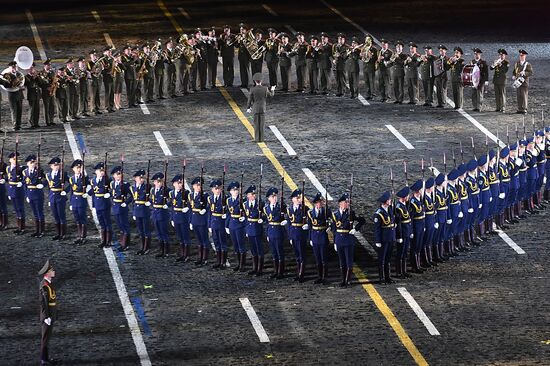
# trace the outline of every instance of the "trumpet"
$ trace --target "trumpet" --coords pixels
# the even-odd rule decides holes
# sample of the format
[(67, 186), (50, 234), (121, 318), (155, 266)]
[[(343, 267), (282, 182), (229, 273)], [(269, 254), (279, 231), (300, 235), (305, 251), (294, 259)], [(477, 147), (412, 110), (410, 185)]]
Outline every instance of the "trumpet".
[(102, 72), (105, 67), (104, 60), (105, 60), (107, 56), (103, 56), (98, 59), (95, 62), (92, 68), (91, 72), (93, 76), (98, 77), (100, 76)]
[(150, 64), (153, 68), (155, 66), (157, 62), (161, 55), (161, 53), (160, 48), (162, 44), (160, 41), (156, 41), (149, 53), (150, 57)]
[(358, 49), (361, 49), (362, 51), (362, 47), (366, 44), (361, 44), (359, 45), (354, 47), (348, 46), (348, 49), (346, 51), (346, 56), (348, 57), (354, 52)]
[(493, 62), (493, 63), (491, 67), (494, 69), (495, 68), (501, 66), (501, 65), (503, 61), (503, 60), (499, 58), (497, 59)]

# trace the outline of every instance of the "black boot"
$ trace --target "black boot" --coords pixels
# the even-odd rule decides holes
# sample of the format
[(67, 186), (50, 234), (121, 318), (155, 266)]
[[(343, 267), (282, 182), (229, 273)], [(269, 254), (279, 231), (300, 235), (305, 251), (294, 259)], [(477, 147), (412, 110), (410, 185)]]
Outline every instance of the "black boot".
[(146, 241), (145, 237), (141, 237), (141, 249), (135, 254), (139, 255), (143, 255), (145, 250)]
[(378, 266), (379, 274), (379, 284), (383, 284), (385, 283), (384, 278), (384, 270), (383, 266), (379, 264)]
[(206, 265), (208, 264), (209, 252), (209, 248), (207, 247), (206, 246), (203, 250), (204, 254), (203, 255), (203, 260), (202, 265)]
[(258, 256), (253, 256), (253, 268), (252, 270), (248, 272), (248, 275), (255, 275), (257, 273), (258, 267)]
[(219, 269), (221, 265), (222, 258), (222, 254), (220, 250), (216, 251), (216, 263), (211, 267), (214, 269)]
[(157, 258), (161, 258), (165, 256), (165, 243), (164, 241), (160, 241), (159, 243), (160, 249), (159, 247), (159, 252), (154, 256)]
[(274, 260), (274, 264), (273, 267), (274, 271), (270, 276), (271, 278), (275, 278), (278, 277), (279, 271), (279, 262), (278, 260)]
[(38, 237), (38, 236), (40, 232), (40, 221), (35, 219), (34, 224), (35, 222), (35, 232), (30, 235), (32, 237)]
[(397, 277), (402, 278), (404, 278), (404, 275), (402, 271), (402, 259), (398, 257), (396, 259), (396, 266), (395, 264), (396, 269), (395, 272)]
[(259, 259), (258, 269), (255, 275), (258, 276), (262, 276), (263, 274), (264, 261), (264, 257), (262, 256), (260, 256)]
[(240, 270), (241, 257), (242, 255), (241, 253), (237, 253), (237, 257), (236, 266), (232, 270), (236, 272)]
[(317, 267), (318, 273), (318, 277), (314, 282), (314, 284), (321, 284), (323, 281), (323, 266), (322, 264), (318, 264)]
[(197, 266), (201, 266), (203, 262), (204, 256), (204, 249), (202, 246), (198, 248), (199, 253), (199, 257), (195, 262), (194, 264)]
[(52, 237), (52, 240), (59, 240), (61, 236), (61, 224), (57, 223), (56, 226), (56, 235)]
[(220, 268), (221, 270), (225, 270), (227, 267), (226, 262), (227, 264), (227, 251), (223, 251), (222, 254), (222, 259), (220, 264)]
[(303, 262), (302, 261), (299, 265), (299, 272), (298, 276), (299, 276), (298, 280), (301, 284), (302, 283), (304, 282), (305, 270), (305, 263)]
[(242, 254), (241, 259), (240, 268), (240, 272), (245, 272), (246, 270), (246, 259), (247, 257), (246, 252)]
[(347, 267), (341, 267), (341, 272), (342, 280), (340, 284), (340, 287), (344, 287), (347, 286)]
[(61, 235), (59, 239), (60, 241), (64, 241), (66, 238), (67, 228), (67, 224), (65, 223), (66, 224), (61, 224)]
[(385, 266), (384, 270), (385, 282), (386, 284), (390, 284), (394, 283), (394, 282), (391, 277), (390, 270), (390, 266), (388, 262)]
[(1, 214), (0, 217), (2, 221), (2, 225), (0, 227), (0, 231), (8, 228), (8, 215), (6, 214)]
[(106, 243), (107, 231), (105, 230), (101, 230), (100, 233), (100, 242), (97, 246), (98, 248), (102, 248), (105, 247)]
[(277, 279), (283, 279), (284, 277), (285, 266), (285, 262), (283, 261), (279, 261), (279, 269), (277, 277)]
[(78, 245), (76, 244), (81, 244), (82, 229), (82, 225), (81, 224), (77, 224), (77, 236), (73, 243), (73, 244)]
[(150, 251), (151, 247), (151, 239), (150, 237), (146, 237), (145, 240), (145, 244), (143, 252), (143, 255), (147, 255)]

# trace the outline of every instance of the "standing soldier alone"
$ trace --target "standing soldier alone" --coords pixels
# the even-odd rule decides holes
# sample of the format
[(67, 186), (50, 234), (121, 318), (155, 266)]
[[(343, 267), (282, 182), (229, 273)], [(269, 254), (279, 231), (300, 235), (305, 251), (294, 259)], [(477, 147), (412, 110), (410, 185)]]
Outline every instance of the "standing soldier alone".
[(253, 77), (255, 85), (250, 91), (247, 104), (247, 113), (253, 113), (254, 119), (255, 142), (263, 142), (264, 136), (266, 102), (267, 96), (273, 96), (275, 87), (273, 86), (269, 89), (265, 86), (261, 85), (262, 81), (262, 76), (260, 73), (256, 73)]

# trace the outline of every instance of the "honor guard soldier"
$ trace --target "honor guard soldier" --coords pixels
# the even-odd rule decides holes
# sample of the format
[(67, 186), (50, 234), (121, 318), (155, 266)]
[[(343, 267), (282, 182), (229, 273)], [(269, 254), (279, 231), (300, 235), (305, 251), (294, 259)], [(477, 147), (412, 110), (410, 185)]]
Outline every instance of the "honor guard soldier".
[(544, 189), (544, 194), (543, 198), (546, 203), (550, 202), (550, 126), (545, 127), (545, 141), (543, 154), (545, 154), (546, 161), (545, 168)]
[(232, 87), (234, 80), (234, 56), (235, 44), (236, 40), (234, 35), (231, 33), (231, 29), (229, 25), (224, 25), (223, 29), (223, 33), (220, 37), (220, 41), (219, 43), (222, 60), (223, 78), (225, 87)]
[(516, 113), (521, 114), (527, 114), (528, 99), (528, 95), (529, 79), (533, 74), (532, 65), (525, 60), (528, 54), (525, 50), (521, 49), (519, 52), (519, 61), (515, 63), (513, 71), (513, 75), (512, 79), (516, 82), (513, 83), (517, 90), (517, 95), (518, 109)]
[(27, 90), (27, 98), (29, 105), (29, 122), (30, 128), (35, 128), (39, 127), (40, 108), (41, 90), (41, 81), (40, 76), (35, 67), (35, 63), (33, 62), (30, 69), (25, 77), (25, 86)]
[(450, 74), (451, 80), (452, 94), (454, 105), (454, 109), (459, 109), (463, 107), (463, 86), (461, 76), (464, 65), (464, 59), (462, 58), (463, 50), (459, 47), (454, 47), (454, 56), (448, 59), (447, 63), (449, 64)]
[(420, 64), (420, 55), (417, 51), (417, 44), (413, 42), (409, 42), (409, 54), (406, 59), (404, 63), (405, 69), (405, 83), (407, 88), (409, 100), (408, 104), (415, 105), (418, 101), (418, 67)]
[(55, 277), (55, 271), (49, 259), (37, 274), (41, 277), (39, 289), (40, 308), (41, 336), (40, 363), (41, 366), (57, 364), (58, 360), (52, 359), (49, 358), (49, 344), (54, 324), (57, 317), (57, 296), (51, 280)]
[(336, 96), (340, 97), (344, 95), (346, 86), (345, 62), (346, 62), (348, 46), (346, 45), (346, 41), (344, 33), (338, 33), (337, 43), (333, 45), (332, 54), (335, 73), (335, 77), (337, 85), (337, 89)]
[(390, 270), (391, 256), (394, 243), (396, 239), (395, 225), (392, 201), (390, 192), (384, 192), (378, 199), (381, 205), (375, 212), (373, 217), (374, 225), (374, 234), (375, 244), (378, 254), (379, 284), (386, 283), (390, 284), (393, 283), (390, 274)]
[(386, 102), (386, 100), (390, 99), (390, 70), (388, 66), (393, 53), (389, 48), (389, 42), (384, 39), (380, 40), (382, 47), (378, 53), (377, 61), (376, 65), (378, 72), (378, 79), (379, 91), (382, 103)]
[(500, 193), (500, 183), (498, 175), (498, 167), (496, 159), (496, 153), (493, 149), (489, 150), (488, 176), (492, 200), (491, 201), (490, 207), (488, 224), (488, 228), (487, 232), (492, 235), (497, 235), (497, 232), (493, 230), (493, 226), (495, 215), (498, 209), (498, 197)]
[(434, 62), (436, 58), (433, 54), (433, 50), (431, 46), (427, 45), (423, 47), (425, 52), (422, 56), (421, 54), (420, 72), (420, 76), (422, 83), (424, 94), (424, 102), (423, 106), (431, 107), (433, 103), (434, 76)]
[[(22, 106), (24, 95), (23, 96), (24, 85), (23, 87), (25, 77), (22, 73), (17, 70), (17, 64), (14, 60), (8, 63), (8, 71), (2, 74), (2, 78), (6, 78), (6, 74), (10, 75), (11, 87), (8, 91), (8, 98), (11, 114), (12, 121), (15, 131), (20, 130), (21, 126), (22, 110)], [(22, 82), (18, 84), (17, 80), (21, 80), (22, 78)]]
[(320, 83), (320, 87), (322, 95), (327, 95), (330, 87), (330, 82), (331, 78), (330, 76), (332, 68), (332, 63), (331, 59), (332, 55), (332, 44), (329, 43), (329, 38), (327, 33), (323, 32), (321, 34), (321, 44), (319, 50), (319, 61)]
[(189, 195), (189, 191), (184, 188), (184, 183), (182, 175), (177, 174), (172, 180), (173, 186), (174, 187), (169, 193), (169, 205), (171, 208), (171, 223), (174, 228), (181, 247), (181, 253), (176, 260), (176, 262), (188, 262), (189, 258), (189, 250), (191, 243), (191, 238), (189, 225), (190, 223), (190, 208), (188, 199)]
[(359, 93), (359, 71), (360, 73), (359, 61), (360, 55), (359, 42), (357, 38), (353, 36), (351, 47), (349, 50), (349, 54), (346, 59), (345, 63), (345, 67), (347, 75), (351, 97), (353, 99), (358, 97)]
[(297, 32), (296, 35), (297, 39), (296, 43), (292, 46), (292, 52), (288, 55), (295, 56), (295, 64), (297, 80), (297, 87), (296, 92), (303, 92), (305, 88), (306, 68), (306, 54), (308, 46), (307, 42), (305, 40), (305, 36), (303, 32)]
[(290, 222), (289, 229), (289, 239), (294, 251), (297, 269), (294, 281), (304, 282), (305, 258), (305, 254), (307, 238), (309, 227), (307, 223), (307, 218), (305, 214), (306, 210), (305, 206), (301, 206), (303, 202), (302, 198), (303, 192), (299, 189), (297, 189), (292, 192), (291, 197), (292, 204), (287, 209), (287, 217)]
[(44, 206), (44, 195), (43, 190), (44, 186), (43, 181), (44, 183), (43, 171), (38, 165), (36, 155), (32, 154), (25, 159), (28, 168), (23, 170), (23, 176), (26, 200), (30, 204), (33, 214), (35, 222), (35, 232), (30, 236), (39, 238), (43, 236), (45, 229)]
[(67, 192), (70, 191), (70, 187), (66, 185), (68, 180), (67, 175), (63, 170), (64, 170), (63, 162), (58, 157), (54, 157), (48, 164), (51, 170), (46, 176), (48, 183), (49, 192), (48, 197), (48, 204), (50, 207), (56, 228), (56, 235), (51, 239), (56, 240), (64, 240), (67, 233), (67, 215), (65, 209), (67, 205)]
[(511, 219), (508, 213), (507, 207), (508, 205), (508, 197), (510, 193), (510, 185), (511, 181), (509, 159), (509, 149), (507, 146), (500, 150), (498, 168), (498, 178), (500, 182), (499, 188), (500, 188), (498, 199), (498, 205), (495, 213), (496, 217), (496, 224), (499, 229), (503, 230), (509, 228), (504, 224)]
[(448, 217), (451, 221), (450, 226), (447, 226), (446, 245), (446, 253), (448, 257), (453, 256), (457, 256), (455, 245), (458, 246), (459, 226), (460, 221), (464, 216), (462, 209), (460, 197), (460, 192), (458, 191), (457, 182), (459, 175), (457, 169), (452, 169), (447, 176), (447, 184), (446, 188), (448, 208)]
[(169, 253), (169, 240), (168, 229), (169, 215), (167, 197), (168, 196), (166, 186), (164, 179), (165, 178), (163, 173), (158, 172), (152, 176), (153, 184), (150, 194), (150, 199), (153, 207), (152, 214), (152, 219), (159, 243), (160, 249), (156, 256), (158, 258), (167, 257)]
[(111, 209), (110, 179), (107, 177), (104, 163), (99, 163), (94, 166), (95, 176), (90, 182), (90, 189), (87, 190), (88, 195), (92, 197), (93, 209), (94, 207), (101, 229), (101, 241), (98, 247), (100, 248), (111, 246), (112, 236)]
[(109, 188), (110, 192), (112, 192), (112, 204), (111, 213), (115, 218), (120, 234), (119, 240), (120, 246), (120, 251), (126, 251), (129, 249), (130, 235), (130, 228), (128, 216), (129, 214), (129, 209), (128, 205), (132, 202), (132, 195), (130, 191), (130, 184), (123, 180), (123, 168), (120, 166), (114, 166), (110, 173), (112, 177)]
[(408, 56), (402, 53), (403, 49), (403, 44), (401, 41), (397, 41), (395, 46), (396, 50), (392, 56), (387, 66), (391, 67), (392, 82), (394, 90), (394, 95), (396, 100), (393, 102), (396, 104), (402, 104), (404, 97), (404, 84), (405, 72), (404, 63)]
[[(435, 198), (434, 201), (437, 214), (435, 226), (436, 229), (434, 241), (435, 256), (435, 260), (439, 262), (449, 260), (444, 254), (443, 249), (444, 244), (447, 239), (446, 235), (452, 221), (449, 217), (446, 194), (445, 193), (445, 186), (446, 180), (444, 174), (440, 173), (435, 179), (436, 188), (434, 194)], [(419, 270), (422, 272), (425, 270), (421, 269)]]
[(365, 50), (362, 49), (361, 55), (361, 59), (363, 62), (363, 75), (365, 83), (366, 90), (365, 99), (370, 100), (375, 96), (375, 77), (377, 58), (377, 50), (374, 46), (374, 42), (372, 37), (369, 33), (365, 39), (365, 44), (372, 44), (369, 48)]
[(278, 189), (274, 187), (268, 189), (266, 195), (268, 202), (263, 209), (263, 214), (267, 219), (267, 239), (270, 245), (274, 264), (274, 272), (270, 277), (280, 279), (284, 278), (285, 258), (283, 243), (284, 239), (284, 227), (288, 223), (285, 217), (286, 206), (282, 200), (278, 203)]
[(317, 266), (318, 276), (314, 283), (317, 284), (324, 284), (327, 277), (328, 269), (328, 265), (327, 248), (329, 243), (328, 232), (331, 230), (329, 226), (331, 214), (326, 206), (326, 203), (321, 193), (319, 191), (313, 199), (313, 207), (307, 212), (310, 232), (309, 237), (311, 246), (312, 246)]
[(457, 182), (457, 189), (459, 193), (461, 204), (461, 212), (463, 213), (463, 217), (459, 220), (458, 229), (458, 249), (461, 251), (470, 251), (468, 243), (470, 242), (468, 234), (468, 230), (470, 226), (471, 218), (474, 210), (471, 206), (468, 191), (467, 184), (465, 180), (467, 171), (466, 164), (462, 164), (458, 166), (457, 171), (459, 176)]
[(150, 217), (150, 209), (151, 203), (149, 199), (150, 191), (150, 183), (145, 181), (146, 172), (141, 169), (134, 173), (134, 184), (129, 188), (132, 195), (133, 207), (132, 212), (134, 221), (136, 221), (136, 226), (140, 235), (141, 243), (141, 249), (136, 253), (139, 255), (145, 255), (149, 253), (151, 244)]
[(291, 62), (290, 54), (292, 50), (292, 46), (289, 42), (289, 36), (285, 33), (281, 33), (281, 42), (278, 47), (279, 61), (279, 65), (281, 77), (281, 91), (289, 91)]
[(208, 226), (216, 251), (216, 263), (213, 268), (218, 269), (222, 267), (224, 268), (227, 260), (227, 235), (225, 230), (226, 226), (226, 209), (224, 201), (222, 182), (220, 179), (215, 179), (209, 184), (212, 192), (207, 198), (208, 202)]
[(447, 71), (449, 68), (448, 59), (450, 58), (446, 55), (447, 51), (447, 47), (444, 45), (439, 45), (438, 48), (439, 52), (439, 56), (437, 58), (439, 66), (439, 70), (435, 70), (435, 63), (434, 66), (434, 72), (438, 73), (435, 77), (435, 82), (437, 102), (437, 108), (444, 108), (446, 102), (447, 94), (447, 83), (448, 79), (447, 75)]
[(57, 79), (57, 87), (55, 87), (55, 96), (57, 103), (57, 111), (58, 117), (62, 123), (66, 123), (73, 120), (68, 116), (69, 110), (69, 95), (68, 88), (69, 82), (65, 67), (60, 67), (57, 71), (56, 75)]
[(264, 58), (266, 62), (268, 71), (269, 79), (269, 86), (277, 86), (277, 72), (279, 60), (279, 54), (278, 54), (280, 39), (278, 38), (277, 31), (273, 28), (268, 28), (268, 38), (265, 43), (266, 49)]
[(320, 47), (318, 43), (318, 37), (313, 35), (310, 38), (310, 43), (308, 46), (306, 53), (306, 61), (308, 73), (309, 89), (309, 94), (317, 94), (319, 90), (319, 61), (320, 57), (319, 52)]
[[(255, 185), (251, 185), (245, 192), (247, 196), (246, 200), (244, 203), (244, 216), (246, 220), (245, 234), (248, 239), (250, 250), (253, 258), (253, 269), (247, 274), (259, 276), (263, 275), (264, 258), (263, 235), (263, 218), (262, 220), (263, 202), (259, 198), (257, 199), (256, 189)], [(246, 248), (243, 243), (244, 251), (240, 259), (241, 261), (236, 268), (240, 268), (241, 272), (245, 270)]]
[(341, 287), (344, 287), (350, 284), (353, 267), (355, 240), (354, 236), (356, 231), (353, 224), (355, 217), (355, 213), (351, 209), (349, 203), (349, 195), (346, 193), (341, 196), (338, 201), (339, 208), (332, 212), (332, 229), (334, 236), (335, 247), (338, 254), (342, 277)]
[(478, 163), (476, 159), (471, 159), (466, 165), (467, 175), (465, 179), (465, 183), (467, 188), (470, 203), (470, 207), (473, 211), (468, 215), (467, 232), (468, 241), (474, 245), (479, 246), (479, 243), (476, 239), (476, 232), (479, 228), (478, 224), (480, 211), (482, 207), (480, 190), (477, 179), (477, 171)]
[[(244, 272), (246, 257), (245, 230), (245, 225), (247, 228), (249, 224), (245, 222), (245, 212), (243, 208), (243, 199), (239, 193), (240, 186), (239, 182), (231, 182), (228, 186), (228, 191), (231, 193), (227, 200), (226, 206), (229, 214), (226, 218), (226, 232), (230, 235), (233, 246), (234, 252), (237, 256), (236, 266), (234, 267), (234, 271), (239, 271), (242, 267)], [(248, 240), (252, 242), (255, 238), (256, 234), (255, 228), (256, 230), (257, 217), (254, 217), (250, 223), (250, 235), (247, 234)], [(246, 194), (250, 194), (255, 196), (255, 187), (252, 186), (247, 189)], [(260, 229), (260, 233), (258, 233), (261, 243), (261, 226)]]
[(435, 241), (435, 236), (438, 224), (437, 221), (437, 213), (434, 201), (434, 186), (435, 182), (434, 178), (430, 177), (426, 181), (424, 185), (423, 206), (425, 214), (425, 229), (423, 241), (423, 262), (426, 267), (433, 266), (437, 266), (437, 262), (433, 260), (433, 253)]
[(488, 66), (485, 60), (482, 60), (481, 57), (482, 51), (478, 48), (473, 48), (474, 55), (474, 59), (469, 63), (478, 66), (480, 70), (480, 78), (479, 85), (472, 89), (472, 97), (473, 111), (481, 111), (482, 107), (485, 88), (488, 83)]
[[(6, 183), (7, 173), (7, 165), (4, 161), (3, 152), (3, 148), (1, 152), (0, 163), (0, 232), (6, 229), (8, 225), (7, 189), (8, 184)], [(5, 139), (2, 143), (4, 144)]]
[(48, 126), (54, 125), (54, 117), (56, 108), (55, 103), (55, 96), (54, 81), (57, 81), (56, 74), (55, 70), (52, 68), (50, 59), (46, 59), (43, 64), (43, 70), (41, 73), (41, 77), (42, 99), (44, 106), (44, 112), (46, 124)]
[(208, 31), (207, 52), (208, 72), (208, 76), (210, 80), (211, 88), (216, 88), (217, 72), (217, 68), (219, 53), (219, 49), (218, 42), (216, 36), (216, 27), (211, 27)]
[(95, 48), (89, 52), (90, 60), (86, 64), (86, 69), (90, 76), (91, 80), (91, 90), (90, 92), (93, 112), (97, 115), (102, 114), (101, 110), (100, 93), (100, 86), (102, 82), (102, 71), (104, 66), (103, 57), (99, 61)]
[(518, 193), (518, 215), (519, 219), (524, 219), (527, 217), (521, 213), (522, 208), (529, 211), (528, 203), (528, 199), (527, 174), (528, 168), (525, 157), (527, 142), (526, 140), (520, 140), (519, 143), (518, 157), (519, 161), (517, 159), (519, 171), (519, 184), (520, 182)]
[[(409, 187), (404, 187), (396, 193), (396, 195), (398, 200), (395, 206), (395, 211), (396, 241), (397, 245), (396, 256), (396, 275), (401, 278), (406, 278), (406, 273), (407, 253), (410, 247), (411, 241), (414, 237), (411, 216), (408, 207), (409, 195), (410, 191)], [(412, 262), (414, 258), (413, 267), (414, 270), (419, 272), (420, 264), (417, 254), (413, 254)], [(386, 283), (392, 283), (389, 267), (386, 274), (384, 272), (384, 276)]]
[(208, 235), (207, 209), (207, 194), (203, 192), (202, 187), (203, 184), (202, 177), (195, 177), (192, 181), (193, 192), (190, 193), (189, 200), (191, 206), (192, 212), (190, 224), (190, 229), (193, 230), (196, 236), (198, 243), (199, 258), (195, 262), (196, 265), (202, 265), (207, 263), (209, 251), (210, 243)]
[(78, 115), (80, 99), (79, 92), (80, 94), (80, 79), (75, 68), (74, 62), (73, 58), (69, 58), (66, 62), (66, 72), (68, 79), (68, 102), (69, 118), (72, 120), (77, 120), (81, 118)]
[(525, 153), (525, 161), (527, 168), (527, 202), (528, 212), (532, 214), (537, 212), (535, 205), (536, 186), (538, 178), (537, 159), (537, 151), (535, 148), (534, 139), (532, 136), (527, 139), (527, 145)]
[(102, 76), (104, 88), (105, 102), (105, 107), (109, 113), (115, 112), (114, 105), (114, 80), (112, 72), (113, 68), (114, 59), (112, 55), (112, 51), (110, 46), (106, 46), (103, 51), (103, 56), (105, 57), (103, 60), (104, 68), (102, 72)]
[(25, 197), (25, 189), (23, 185), (23, 168), (17, 164), (19, 153), (13, 152), (8, 155), (9, 164), (6, 168), (6, 173), (8, 185), (7, 195), (8, 199), (12, 201), (17, 222), (17, 229), (13, 232), (19, 236), (25, 232), (25, 209), (24, 205)]
[(489, 231), (488, 222), (489, 217), (491, 209), (491, 203), (493, 199), (491, 195), (490, 185), (488, 175), (488, 154), (484, 154), (480, 156), (478, 163), (478, 186), (481, 191), (480, 212), (478, 217), (478, 221), (480, 234), (479, 238), (482, 242), (488, 239), (484, 235)]
[(239, 24), (240, 32), (240, 39), (234, 44), (238, 49), (238, 57), (241, 83), (240, 88), (248, 88), (249, 81), (248, 77), (250, 70), (250, 64), (251, 56), (246, 46), (246, 40), (248, 36), (249, 28), (246, 24), (241, 23)]
[[(262, 73), (263, 64), (265, 51), (258, 54), (256, 59), (251, 59), (251, 66), (252, 76), (256, 73)], [(264, 49), (261, 47), (265, 47), (265, 42), (263, 39), (263, 31), (260, 29), (254, 29), (254, 34), (259, 50)]]
[(545, 134), (543, 130), (540, 130), (535, 132), (535, 148), (537, 156), (537, 163), (538, 177), (536, 185), (536, 193), (534, 197), (536, 200), (537, 208), (542, 210), (545, 206), (543, 202), (542, 194), (541, 190), (545, 182), (543, 181), (546, 179), (545, 172), (546, 163), (547, 161), (545, 153), (545, 147), (544, 140)]
[(506, 59), (507, 53), (505, 49), (498, 49), (498, 57), (496, 61), (490, 66), (490, 70), (494, 70), (493, 81), (495, 92), (496, 108), (495, 112), (505, 112), (506, 106), (506, 84), (507, 74), (509, 67), (509, 63)]
[[(412, 229), (411, 248), (410, 252), (411, 256), (410, 260), (413, 269), (417, 269), (421, 268), (421, 254), (424, 250), (424, 235), (427, 230), (426, 225), (426, 218), (423, 201), (423, 186), (424, 182), (421, 180), (417, 180), (410, 188), (412, 195), (409, 202), (409, 207)], [(411, 276), (406, 272), (406, 248), (405, 251), (398, 259), (397, 273), (401, 275), (402, 278)], [(399, 223), (403, 227), (406, 220), (404, 213), (397, 211), (396, 220), (399, 238)], [(428, 258), (423, 258), (426, 265), (430, 266)], [(402, 234), (404, 240), (403, 247), (406, 243), (406, 235)], [(404, 228), (401, 228), (401, 233), (403, 233)], [(406, 199), (404, 205), (400, 205), (406, 207)]]
[(86, 192), (90, 189), (89, 180), (83, 169), (83, 160), (77, 159), (71, 164), (71, 168), (73, 171), (73, 175), (69, 177), (69, 181), (71, 192), (70, 204), (69, 208), (73, 213), (78, 232), (74, 244), (84, 244), (87, 236), (87, 212), (86, 212), (88, 205), (87, 201), (88, 195)]
[(87, 68), (86, 62), (84, 57), (79, 57), (77, 61), (77, 65), (76, 70), (79, 80), (79, 106), (80, 116), (88, 117), (90, 116), (89, 99), (89, 89), (88, 82), (91, 78), (91, 75)]
[(508, 166), (510, 178), (509, 192), (507, 196), (507, 204), (509, 212), (509, 219), (512, 224), (519, 223), (519, 215), (518, 206), (519, 196), (518, 192), (520, 185), (520, 167), (523, 162), (522, 160), (518, 158), (518, 143), (516, 142), (511, 144), (509, 148), (509, 153)]

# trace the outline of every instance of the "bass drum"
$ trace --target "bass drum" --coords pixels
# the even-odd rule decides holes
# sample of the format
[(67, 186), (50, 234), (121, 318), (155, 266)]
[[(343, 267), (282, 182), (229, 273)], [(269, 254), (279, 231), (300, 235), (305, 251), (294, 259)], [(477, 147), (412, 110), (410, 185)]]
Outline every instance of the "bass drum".
[(461, 75), (461, 79), (463, 86), (467, 86), (471, 87), (476, 88), (478, 87), (480, 82), (481, 74), (480, 68), (476, 65), (466, 65), (463, 69)]

